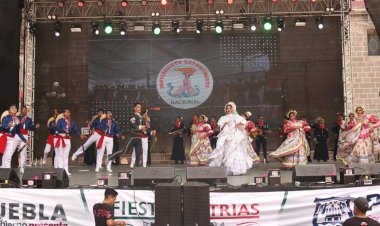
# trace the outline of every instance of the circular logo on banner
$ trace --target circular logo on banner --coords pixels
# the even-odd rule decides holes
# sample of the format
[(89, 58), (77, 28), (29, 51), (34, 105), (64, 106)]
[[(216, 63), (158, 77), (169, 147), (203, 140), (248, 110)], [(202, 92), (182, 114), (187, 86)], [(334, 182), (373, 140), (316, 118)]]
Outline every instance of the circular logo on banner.
[(212, 92), (213, 84), (213, 79), (211, 73), (205, 65), (196, 60), (187, 58), (177, 59), (170, 62), (163, 67), (159, 73), (157, 80), (157, 89), (162, 99), (167, 103), (175, 108), (186, 109), (197, 107), (206, 101)]

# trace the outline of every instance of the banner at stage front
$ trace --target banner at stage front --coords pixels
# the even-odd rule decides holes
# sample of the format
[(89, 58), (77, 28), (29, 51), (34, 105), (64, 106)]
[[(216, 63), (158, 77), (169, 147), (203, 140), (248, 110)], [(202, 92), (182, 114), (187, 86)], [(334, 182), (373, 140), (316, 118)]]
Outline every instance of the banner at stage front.
[[(224, 193), (210, 192), (210, 209), (211, 223), (216, 226), (321, 226), (341, 226), (345, 220), (353, 215), (353, 203), (349, 200), (356, 197), (366, 197), (370, 204), (368, 215), (376, 220), (380, 221), (380, 186), (363, 187), (282, 192), (258, 192), (252, 193), (234, 192)], [(94, 225), (92, 210), (94, 204), (103, 200), (104, 194), (104, 189), (57, 189), (53, 190), (33, 189), (0, 189), (0, 226), (73, 226)], [(155, 213), (154, 202), (154, 192), (145, 190), (118, 190), (119, 194), (114, 207), (116, 220), (124, 220), (129, 226), (146, 226), (154, 222)]]

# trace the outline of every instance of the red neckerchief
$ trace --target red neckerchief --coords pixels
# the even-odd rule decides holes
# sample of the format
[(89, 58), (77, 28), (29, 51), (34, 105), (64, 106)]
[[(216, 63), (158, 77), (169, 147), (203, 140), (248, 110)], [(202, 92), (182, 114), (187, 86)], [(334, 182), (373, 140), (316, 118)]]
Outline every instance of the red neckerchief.
[(25, 123), (27, 116), (23, 116), (22, 119), (21, 123), (22, 125), (25, 124)]
[(180, 128), (181, 124), (181, 122), (177, 123), (175, 123), (175, 128), (178, 129)]
[(211, 122), (211, 124), (210, 125), (212, 129), (216, 128), (217, 127), (217, 123), (215, 122)]
[(18, 117), (14, 114), (15, 115), (10, 115), (12, 116), (12, 120), (14, 124), (19, 124), (19, 122)]
[(319, 124), (319, 128), (322, 129), (326, 128), (325, 127), (325, 125), (323, 124)]
[(342, 120), (338, 120), (337, 119), (336, 124), (340, 126), (342, 124)]
[(259, 127), (263, 127), (264, 123), (264, 122), (259, 121), (258, 124)]

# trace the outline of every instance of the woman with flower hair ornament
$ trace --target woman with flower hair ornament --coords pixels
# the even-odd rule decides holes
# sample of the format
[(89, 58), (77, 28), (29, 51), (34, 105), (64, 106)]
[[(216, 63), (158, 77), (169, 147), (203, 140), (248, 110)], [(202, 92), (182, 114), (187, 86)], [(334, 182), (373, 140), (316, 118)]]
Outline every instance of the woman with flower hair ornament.
[(307, 162), (307, 157), (309, 153), (310, 149), (307, 140), (305, 136), (305, 132), (312, 129), (306, 121), (298, 120), (296, 119), (297, 111), (295, 110), (290, 110), (287, 114), (288, 120), (284, 120), (284, 131), (287, 135), (286, 140), (281, 144), (279, 148), (275, 151), (270, 154), (271, 157), (279, 159), (282, 163), (284, 167), (288, 168), (292, 168), (296, 165), (305, 165)]

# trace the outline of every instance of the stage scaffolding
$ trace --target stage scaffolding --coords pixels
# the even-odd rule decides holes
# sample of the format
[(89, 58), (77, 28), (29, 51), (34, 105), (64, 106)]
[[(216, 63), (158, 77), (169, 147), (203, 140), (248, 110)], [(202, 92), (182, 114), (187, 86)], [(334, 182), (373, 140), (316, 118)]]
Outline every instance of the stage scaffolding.
[[(104, 0), (102, 6), (98, 6), (98, 0), (85, 0), (84, 7), (78, 7), (77, 0), (26, 0), (22, 15), (20, 38), (19, 100), (20, 106), (25, 105), (30, 109), (30, 116), (34, 119), (35, 56), (35, 38), (30, 28), (41, 23), (53, 23), (57, 21), (74, 25), (90, 26), (91, 21), (101, 23), (106, 20), (111, 22), (128, 24), (127, 30), (133, 30), (133, 24), (143, 24), (146, 31), (151, 31), (151, 27), (154, 22), (160, 22), (163, 31), (171, 30), (171, 20), (178, 20), (182, 29), (186, 31), (196, 31), (195, 21), (201, 19), (205, 22), (205, 30), (213, 29), (213, 22), (220, 20), (224, 21), (224, 30), (231, 30), (234, 23), (246, 22), (253, 17), (260, 19), (267, 17), (273, 17), (275, 22), (276, 17), (281, 16), (286, 18), (322, 16), (337, 16), (341, 17), (342, 55), (342, 74), (344, 89), (344, 109), (346, 114), (351, 111), (353, 102), (352, 92), (350, 22), (351, 0), (308, 0), (279, 0), (275, 2), (271, 0), (235, 0), (229, 5), (227, 0), (168, 0), (168, 5), (162, 6), (159, 0), (146, 0), (147, 4), (143, 5), (141, 0), (128, 0), (128, 7), (122, 7), (119, 0)], [(27, 165), (31, 166), (33, 162), (33, 133), (30, 133), (31, 144), (28, 148), (27, 155)], [(151, 17), (152, 12), (159, 12), (159, 17)], [(223, 10), (223, 14), (216, 15), (217, 10)], [(63, 8), (59, 6), (58, 2), (64, 2)], [(50, 19), (52, 15), (56, 16), (55, 20)]]

